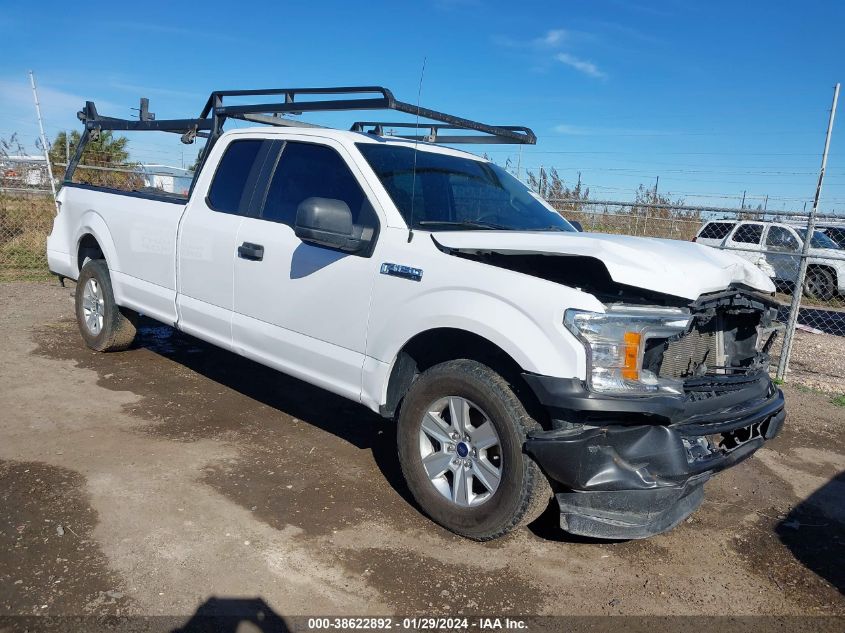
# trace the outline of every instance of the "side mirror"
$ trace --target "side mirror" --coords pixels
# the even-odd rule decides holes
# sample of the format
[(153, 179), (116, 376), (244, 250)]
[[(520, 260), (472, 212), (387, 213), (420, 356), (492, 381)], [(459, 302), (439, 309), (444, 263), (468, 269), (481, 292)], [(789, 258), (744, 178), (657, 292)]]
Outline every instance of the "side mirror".
[(306, 242), (351, 253), (359, 252), (367, 245), (367, 241), (363, 239), (353, 223), (352, 214), (347, 204), (341, 200), (316, 197), (311, 197), (300, 203), (297, 209), (296, 220), (294, 230), (297, 237)]
[(584, 232), (582, 224), (578, 221), (574, 220), (568, 220), (569, 224), (570, 224), (579, 232)]

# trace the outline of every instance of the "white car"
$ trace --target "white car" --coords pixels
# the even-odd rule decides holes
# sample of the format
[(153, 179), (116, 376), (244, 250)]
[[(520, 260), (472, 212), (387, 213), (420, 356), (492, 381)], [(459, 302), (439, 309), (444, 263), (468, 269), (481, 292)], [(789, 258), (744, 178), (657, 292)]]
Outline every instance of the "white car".
[[(603, 538), (642, 538), (672, 528), (699, 506), (709, 476), (748, 457), (781, 429), (785, 416), (783, 396), (767, 375), (774, 309), (772, 281), (757, 268), (735, 255), (688, 242), (580, 233), (532, 191), (501, 168), (480, 157), (436, 144), (444, 140), (531, 143), (535, 136), (526, 128), (490, 126), (399, 102), (384, 88), (360, 88), (377, 96), (360, 100), (362, 109), (384, 108), (425, 116), (436, 123), (405, 124), (409, 138), (383, 135), (387, 124), (357, 123), (351, 131), (299, 126), (266, 114), (357, 108), (348, 88), (311, 90), (340, 97), (336, 100), (300, 101), (303, 91), (274, 90), (275, 104), (226, 106), (224, 96), (256, 96), (254, 92), (214, 93), (200, 119), (153, 121), (142, 108), (140, 122), (100, 117), (91, 102), (80, 115), (86, 128), (59, 196), (61, 208), (48, 241), (49, 268), (59, 276), (76, 280), (76, 313), (82, 338), (99, 351), (126, 350), (132, 343), (139, 313), (357, 402), (398, 422), (398, 458), (410, 489), (422, 509), (441, 525), (471, 539), (493, 539), (538, 516), (556, 498), (562, 529)], [(121, 192), (73, 182), (87, 140), (101, 129), (178, 131), (188, 141), (205, 132), (209, 140), (188, 199), (152, 192)], [(233, 116), (275, 124), (220, 133), (222, 123)]]
[[(807, 231), (806, 227), (768, 221), (743, 221), (715, 220), (704, 224), (693, 241), (722, 249), (728, 249), (745, 258), (760, 268), (774, 281), (791, 289), (797, 280), (802, 250)], [(838, 295), (845, 295), (845, 250), (822, 230), (816, 229), (814, 233), (808, 254), (808, 266), (804, 289), (805, 294), (815, 299), (828, 300)]]

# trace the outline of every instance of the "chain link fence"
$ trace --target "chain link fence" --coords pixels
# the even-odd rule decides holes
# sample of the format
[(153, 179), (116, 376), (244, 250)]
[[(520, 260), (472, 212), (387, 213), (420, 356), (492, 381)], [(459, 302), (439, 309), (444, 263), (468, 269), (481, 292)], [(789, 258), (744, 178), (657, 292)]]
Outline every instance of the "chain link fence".
[[(773, 370), (777, 369), (777, 377), (836, 394), (845, 393), (845, 217), (818, 215), (808, 251), (804, 256), (802, 249), (808, 233), (809, 214), (798, 213), (660, 204), (563, 199), (553, 199), (549, 202), (566, 217), (580, 224), (584, 231), (692, 241), (712, 247), (730, 251), (754, 264), (769, 276), (776, 286), (776, 298), (780, 305), (779, 320), (785, 327), (788, 322), (793, 298), (798, 282), (802, 258), (807, 260), (806, 274), (800, 290), (800, 300), (795, 331), (781, 334), (773, 350)], [(789, 365), (780, 367), (782, 346), (788, 336), (793, 336)]]
[[(836, 394), (845, 392), (845, 217), (818, 216), (806, 257), (801, 253), (810, 219), (806, 214), (723, 208), (576, 199), (550, 199), (550, 203), (567, 218), (580, 224), (584, 231), (692, 241), (733, 252), (759, 267), (774, 281), (780, 306), (779, 321), (788, 323), (792, 298), (796, 289), (802, 257), (807, 260), (806, 276), (800, 291), (801, 296), (789, 367), (782, 367), (777, 376)], [(45, 245), (55, 212), (44, 160), (38, 157), (0, 158), (0, 280), (32, 280), (48, 278)], [(127, 164), (119, 167), (100, 165), (90, 158), (79, 172), (82, 181), (123, 189), (147, 188), (181, 194), (191, 180), (189, 170)], [(773, 367), (778, 367), (784, 336), (780, 336), (773, 351)]]
[(39, 157), (17, 156), (13, 157), (3, 156), (0, 160), (0, 280), (21, 280), (44, 279), (48, 277), (46, 254), (46, 238), (51, 229), (56, 210), (50, 189), (45, 160)]

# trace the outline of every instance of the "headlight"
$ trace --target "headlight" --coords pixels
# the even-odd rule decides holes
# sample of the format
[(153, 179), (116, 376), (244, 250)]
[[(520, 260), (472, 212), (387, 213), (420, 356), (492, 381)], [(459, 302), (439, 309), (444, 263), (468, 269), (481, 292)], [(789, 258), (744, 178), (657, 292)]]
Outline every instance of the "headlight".
[(633, 306), (611, 306), (606, 313), (600, 313), (570, 309), (565, 312), (564, 325), (583, 342), (587, 351), (588, 381), (591, 389), (598, 392), (619, 393), (651, 393), (661, 391), (680, 393), (682, 388), (681, 381), (660, 378), (652, 372), (642, 368), (644, 354), (649, 339), (665, 339), (685, 331), (690, 323), (691, 317), (688, 311), (680, 308), (648, 308)]

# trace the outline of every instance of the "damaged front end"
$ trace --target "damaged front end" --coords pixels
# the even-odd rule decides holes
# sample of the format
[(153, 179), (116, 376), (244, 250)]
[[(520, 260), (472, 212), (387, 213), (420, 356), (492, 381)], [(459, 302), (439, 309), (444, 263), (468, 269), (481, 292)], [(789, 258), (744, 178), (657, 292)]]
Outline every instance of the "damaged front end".
[(589, 367), (586, 381), (525, 374), (526, 380), (551, 416), (553, 429), (532, 434), (524, 447), (555, 484), (562, 528), (575, 534), (614, 539), (644, 538), (672, 528), (692, 513), (703, 500), (703, 484), (712, 474), (742, 461), (779, 432), (785, 416), (782, 392), (773, 385), (768, 374), (769, 352), (776, 335), (774, 302), (765, 296), (737, 288), (704, 296), (684, 307), (608, 306), (607, 313), (567, 314), (567, 326), (586, 346)]

